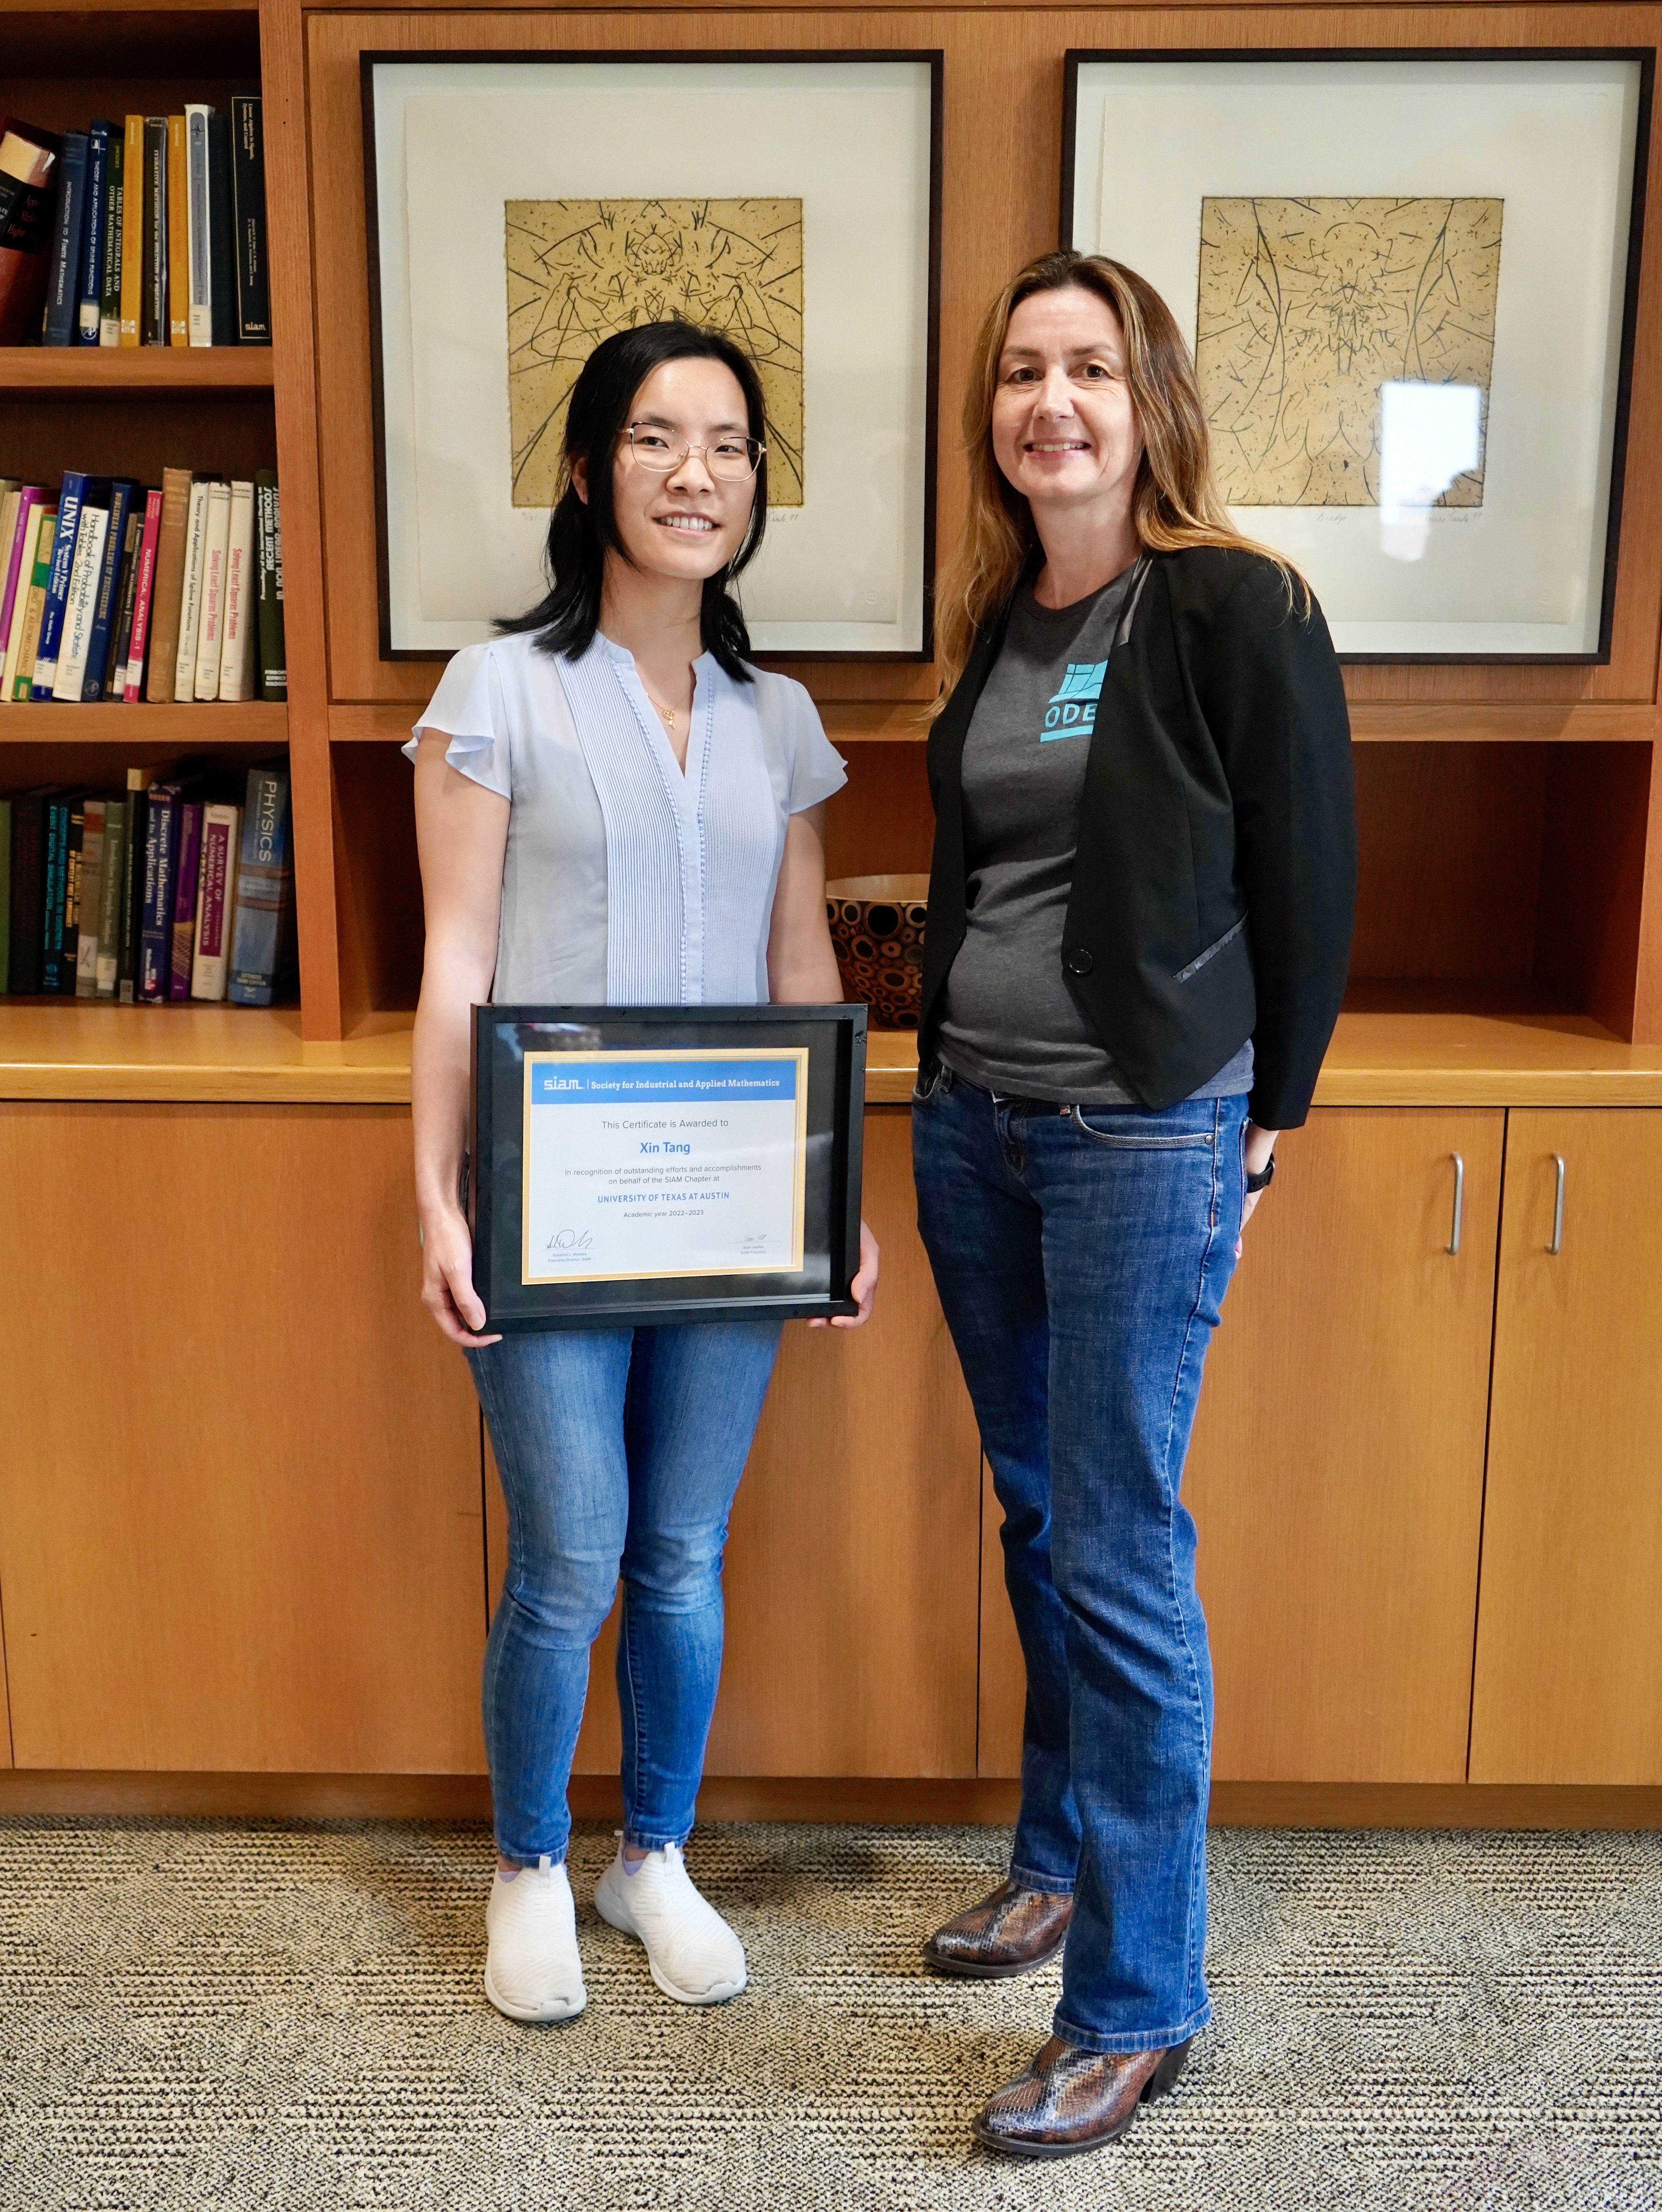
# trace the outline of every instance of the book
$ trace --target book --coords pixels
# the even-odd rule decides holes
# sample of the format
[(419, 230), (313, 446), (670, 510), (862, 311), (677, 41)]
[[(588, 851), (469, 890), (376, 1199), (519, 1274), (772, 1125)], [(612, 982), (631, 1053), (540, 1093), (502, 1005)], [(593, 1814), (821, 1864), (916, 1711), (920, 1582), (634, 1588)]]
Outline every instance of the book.
[(78, 919), (77, 900), (81, 836), (83, 824), (82, 796), (78, 791), (54, 791), (47, 796), (42, 932), (41, 991), (51, 995), (73, 994)]
[(78, 790), (70, 793), (66, 802), (69, 809), (64, 844), (63, 914), (58, 981), (59, 995), (73, 997), (76, 989), (79, 933), (79, 908), (84, 823), (85, 795)]
[(123, 694), (125, 703), (136, 703), (143, 695), (147, 646), (150, 633), (164, 495), (161, 489), (149, 489), (147, 494), (135, 580), (132, 623), (129, 643)]
[(67, 471), (62, 478), (45, 598), (36, 652), (31, 695), (36, 701), (52, 698), (79, 523), (81, 504), (88, 480), (83, 472)]
[(132, 1003), (135, 998), (145, 886), (145, 862), (149, 787), (160, 771), (143, 766), (129, 766), (126, 773), (124, 849), (123, 855), (119, 945), (117, 969), (117, 996), (122, 1003)]
[(234, 805), (214, 803), (203, 806), (201, 869), (190, 994), (195, 1000), (218, 1001), (226, 996), (235, 880), (240, 841), (240, 810)]
[(128, 805), (126, 793), (112, 794), (105, 800), (94, 996), (113, 1000), (117, 991), (126, 876), (125, 868)]
[(80, 696), (83, 702), (94, 702), (103, 698), (114, 629), (118, 622), (118, 596), (124, 558), (128, 550), (127, 534), (139, 488), (130, 480), (118, 478), (111, 482), (107, 526), (102, 548)]
[(181, 787), (176, 784), (152, 784), (147, 794), (141, 924), (137, 949), (135, 996), (139, 1001), (157, 1002), (167, 998), (171, 966), (174, 856)]
[(254, 562), (254, 488), (252, 481), (234, 479), (230, 486), (227, 544), (225, 568), (224, 609), (217, 696), (220, 700), (238, 702), (251, 699), (253, 689), (253, 647), (258, 622), (257, 589)]
[(227, 996), (235, 1004), (268, 1006), (288, 968), (292, 934), (294, 890), (290, 852), (289, 779), (285, 768), (256, 768), (249, 770), (238, 866), (233, 950)]
[[(0, 477), (0, 593), (3, 593), (5, 572), (11, 565), (18, 533), (21, 486), (21, 480)], [(8, 610), (0, 611), (0, 640), (3, 639), (9, 627)]]
[(68, 586), (64, 597), (64, 617), (51, 696), (61, 702), (78, 702), (82, 696), (105, 547), (111, 520), (112, 486), (109, 479), (87, 478)]
[(106, 179), (112, 127), (107, 121), (97, 120), (89, 125), (77, 309), (76, 340), (80, 344), (95, 346), (100, 343), (101, 291), (104, 266), (104, 240), (107, 208)]
[(237, 341), (241, 343), (270, 343), (270, 319), (266, 247), (262, 100), (258, 95), (240, 94), (231, 99), (232, 187), (235, 223), (235, 275), (237, 305)]
[[(47, 497), (44, 487), (21, 484), (12, 507), (13, 520), (9, 534), (0, 529), (0, 538), (4, 540), (3, 583), (0, 585), (0, 657), (7, 653), (20, 590), (27, 592), (26, 549), (29, 541), (31, 517)], [(0, 697), (9, 698), (9, 688), (0, 689)]]
[(182, 799), (179, 805), (176, 843), (167, 994), (171, 1001), (180, 1002), (190, 998), (197, 898), (199, 890), (203, 805), (199, 800)]
[(155, 564), (153, 599), (149, 611), (148, 668), (143, 696), (152, 703), (167, 703), (173, 700), (180, 624), (186, 536), (194, 488), (190, 471), (167, 467), (163, 471), (162, 501)]
[(78, 926), (73, 995), (88, 1000), (95, 995), (98, 957), (100, 947), (99, 921), (101, 908), (106, 823), (106, 800), (90, 794), (84, 801), (77, 896)]
[(203, 583), (206, 557), (210, 479), (202, 477), (192, 480), (186, 526), (177, 653), (175, 657), (173, 699), (187, 702), (194, 698), (196, 653), (200, 626)]
[(185, 110), (187, 180), (188, 335), (191, 346), (209, 346), (213, 343), (210, 239), (209, 131), (211, 109), (206, 103), (186, 103)]
[(36, 660), (39, 636), (43, 619), (52, 549), (56, 538), (57, 511), (53, 506), (36, 509), (33, 562), (27, 592), (20, 580), (20, 611), (15, 611), (15, 622), (20, 631), (9, 648), (7, 666), (12, 671), (9, 695), (13, 701), (25, 701), (33, 697), (33, 673)]
[(232, 198), (232, 166), (229, 118), (216, 111), (210, 111), (208, 120), (209, 294), (211, 343), (216, 346), (237, 343), (234, 222)]
[(278, 484), (274, 472), (261, 470), (255, 476), (257, 592), (261, 698), (267, 701), (287, 701), (283, 606), (282, 556)]
[(168, 341), (167, 248), (167, 118), (147, 116), (144, 119), (143, 186), (143, 288), (141, 295), (140, 340), (145, 345), (166, 345)]
[(106, 172), (106, 211), (100, 303), (100, 346), (118, 347), (121, 341), (121, 291), (124, 230), (124, 179), (125, 155), (124, 131), (118, 135), (112, 126)]
[(39, 339), (50, 274), (52, 217), (56, 198), (56, 173), (62, 142), (58, 135), (13, 117), (0, 125), (0, 346), (33, 344)]
[(168, 343), (179, 348), (189, 344), (189, 198), (185, 118), (183, 113), (167, 117), (167, 235)]
[(40, 991), (44, 902), (45, 815), (47, 786), (14, 794), (12, 800), (9, 916), (9, 970), (6, 983), (12, 994), (31, 995)]
[(52, 221), (50, 272), (41, 343), (51, 346), (67, 346), (75, 340), (80, 295), (79, 278), (83, 232), (88, 146), (88, 133), (78, 131), (65, 131), (58, 169), (57, 194)]
[(120, 345), (136, 346), (141, 343), (145, 224), (143, 209), (145, 165), (145, 117), (129, 113), (124, 119), (123, 147), (124, 202), (119, 318)]
[(217, 699), (223, 640), (226, 575), (231, 503), (231, 485), (217, 479), (208, 485), (208, 509), (203, 539), (203, 558), (200, 619), (193, 678), (195, 700), (206, 702)]
[(102, 680), (102, 696), (106, 702), (123, 703), (143, 525), (143, 512), (136, 492), (127, 519), (120, 558), (117, 592)]
[(12, 840), (12, 800), (8, 797), (0, 797), (0, 992), (7, 989), (10, 963), (9, 928), (10, 923), (10, 880)]

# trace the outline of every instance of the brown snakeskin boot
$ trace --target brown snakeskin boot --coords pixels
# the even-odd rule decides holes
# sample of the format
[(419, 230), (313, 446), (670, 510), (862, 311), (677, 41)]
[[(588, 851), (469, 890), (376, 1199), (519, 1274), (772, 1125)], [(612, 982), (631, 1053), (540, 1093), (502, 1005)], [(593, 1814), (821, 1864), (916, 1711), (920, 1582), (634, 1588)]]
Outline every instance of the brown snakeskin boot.
[(1129, 2130), (1141, 2105), (1171, 2092), (1182, 2069), (1189, 2045), (1188, 2040), (1164, 2050), (1135, 2054), (1099, 2054), (1082, 2050), (1052, 2035), (1021, 2075), (994, 2094), (974, 2124), (974, 2133), (981, 2143), (1004, 2154), (1033, 2159), (1060, 2157), (1095, 2148), (1117, 2140)]
[(985, 1978), (1009, 1978), (1032, 1971), (1056, 1955), (1065, 1942), (1071, 1911), (1071, 1895), (1041, 1892), (1008, 1878), (994, 1892), (947, 1922), (923, 1945), (924, 1958), (937, 1970), (951, 1975)]

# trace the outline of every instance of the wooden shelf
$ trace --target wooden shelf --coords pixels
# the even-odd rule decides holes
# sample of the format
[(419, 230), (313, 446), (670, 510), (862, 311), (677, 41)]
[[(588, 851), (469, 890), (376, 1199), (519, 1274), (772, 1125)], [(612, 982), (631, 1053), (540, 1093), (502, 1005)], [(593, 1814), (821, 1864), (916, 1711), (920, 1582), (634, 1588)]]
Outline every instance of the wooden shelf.
[[(407, 1013), (375, 1017), (344, 1042), (311, 1042), (302, 1039), (299, 1009), (257, 1010), (220, 1006), (145, 1006), (0, 999), (0, 1099), (408, 1104), (411, 1018)], [(1662, 1047), (1629, 1047), (1584, 1016), (1404, 1012), (1343, 1014), (1316, 1091), (1316, 1106), (1579, 1105), (1662, 1106)], [(869, 1039), (867, 1103), (901, 1105), (910, 1100), (917, 1068), (915, 1034), (876, 1030)]]
[(0, 705), (0, 746), (20, 744), (113, 744), (143, 750), (188, 749), (228, 744), (280, 747), (288, 741), (288, 710), (285, 704), (259, 702), (116, 705), (107, 702), (80, 704), (46, 702)]
[(147, 393), (270, 391), (273, 385), (273, 357), (270, 347), (158, 348), (42, 347), (0, 348), (0, 394)]

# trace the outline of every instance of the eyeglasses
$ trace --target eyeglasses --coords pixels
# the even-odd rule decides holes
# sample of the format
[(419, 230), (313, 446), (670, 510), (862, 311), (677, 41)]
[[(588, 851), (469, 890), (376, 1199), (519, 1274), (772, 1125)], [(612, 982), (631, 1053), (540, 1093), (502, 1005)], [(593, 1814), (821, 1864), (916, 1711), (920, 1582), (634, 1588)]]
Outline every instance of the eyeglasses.
[(718, 480), (741, 481), (754, 475), (767, 449), (755, 439), (726, 435), (708, 445), (699, 445), (673, 437), (657, 427), (631, 423), (624, 432), (634, 459), (649, 471), (668, 475), (682, 466), (694, 452), (699, 453), (710, 475)]

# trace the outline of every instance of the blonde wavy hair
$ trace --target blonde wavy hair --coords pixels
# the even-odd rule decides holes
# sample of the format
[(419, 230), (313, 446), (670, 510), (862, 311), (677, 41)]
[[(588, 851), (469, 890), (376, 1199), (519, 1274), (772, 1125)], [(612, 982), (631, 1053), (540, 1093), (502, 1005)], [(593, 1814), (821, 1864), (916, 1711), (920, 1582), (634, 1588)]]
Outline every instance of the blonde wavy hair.
[(1192, 362), (1171, 311), (1147, 280), (1112, 258), (1063, 249), (1038, 257), (1014, 276), (992, 303), (979, 333), (962, 419), (969, 464), (969, 509), (965, 527), (941, 577), (937, 597), (937, 656), (943, 683), (932, 711), (938, 713), (962, 672), (977, 634), (1003, 608), (1038, 541), (1028, 502), (1006, 479), (994, 456), (992, 426), (998, 366), (1012, 313), (1024, 301), (1041, 292), (1076, 289), (1094, 294), (1113, 312), (1123, 336), (1127, 383), (1144, 448), (1133, 489), (1132, 521), (1142, 547), (1158, 553), (1204, 545), (1263, 554), (1283, 571), (1290, 594), (1309, 605), (1308, 586), (1285, 558), (1244, 537), (1232, 524), (1213, 477), (1208, 427)]

